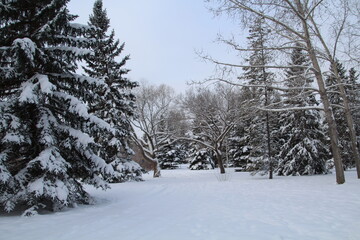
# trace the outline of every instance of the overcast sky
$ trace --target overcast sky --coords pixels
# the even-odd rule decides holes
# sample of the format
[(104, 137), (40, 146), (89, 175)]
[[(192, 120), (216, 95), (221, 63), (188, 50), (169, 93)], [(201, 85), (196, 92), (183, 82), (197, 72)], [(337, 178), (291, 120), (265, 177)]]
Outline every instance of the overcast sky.
[[(226, 17), (215, 17), (206, 7), (204, 0), (103, 0), (104, 7), (107, 11), (111, 27), (115, 30), (116, 38), (125, 43), (125, 54), (130, 54), (131, 58), (126, 67), (132, 70), (127, 76), (136, 81), (146, 80), (151, 83), (159, 84), (164, 83), (171, 86), (179, 92), (186, 88), (186, 82), (193, 80), (198, 81), (210, 76), (214, 68), (211, 64), (205, 63), (195, 54), (195, 50), (202, 50), (222, 59), (229, 59), (229, 48), (215, 42), (218, 33), (227, 36), (238, 28), (234, 22)], [(71, 13), (79, 15), (76, 23), (87, 23), (89, 16), (92, 12), (94, 0), (71, 0), (68, 7)]]

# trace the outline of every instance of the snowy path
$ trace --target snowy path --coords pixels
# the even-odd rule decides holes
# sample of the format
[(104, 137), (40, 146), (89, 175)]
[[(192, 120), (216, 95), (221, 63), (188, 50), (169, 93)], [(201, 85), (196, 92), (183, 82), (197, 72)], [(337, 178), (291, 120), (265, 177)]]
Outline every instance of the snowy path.
[(303, 177), (279, 177), (270, 181), (262, 177), (252, 177), (245, 173), (231, 173), (231, 181), (219, 182), (213, 171), (192, 171), (182, 169), (173, 171), (163, 171), (163, 178), (153, 179), (146, 175), (146, 182), (118, 184), (113, 185), (111, 190), (105, 192), (91, 188), (90, 193), (96, 197), (98, 204), (94, 206), (83, 206), (63, 212), (27, 218), (0, 216), (0, 240), (117, 240), (204, 240), (229, 240), (233, 239), (256, 240), (291, 240), (295, 239), (308, 240), (356, 240), (360, 239), (360, 180), (355, 179), (355, 172), (347, 172), (347, 183), (343, 185), (335, 185), (335, 175)]

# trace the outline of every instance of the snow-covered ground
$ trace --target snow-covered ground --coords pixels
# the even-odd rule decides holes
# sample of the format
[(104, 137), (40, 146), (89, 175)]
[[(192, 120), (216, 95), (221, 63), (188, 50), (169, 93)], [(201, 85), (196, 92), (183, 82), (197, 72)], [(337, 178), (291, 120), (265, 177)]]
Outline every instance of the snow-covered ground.
[(98, 204), (90, 206), (79, 206), (78, 208), (47, 215), (40, 215), (30, 218), (0, 216), (0, 240), (7, 240), (147, 240), (217, 240), (253, 240), (291, 240), (295, 239), (304, 240), (330, 239), (339, 240), (360, 240), (360, 180), (356, 179), (354, 171), (346, 172), (347, 182), (343, 185), (335, 184), (335, 175), (300, 177), (277, 177), (272, 180), (257, 176), (253, 177), (246, 173), (231, 173), (229, 181), (219, 182), (215, 171), (190, 171), (186, 169), (162, 171), (162, 178), (152, 179), (150, 175), (145, 175), (146, 181), (111, 185), (112, 189), (105, 192), (100, 190), (88, 189), (95, 198)]

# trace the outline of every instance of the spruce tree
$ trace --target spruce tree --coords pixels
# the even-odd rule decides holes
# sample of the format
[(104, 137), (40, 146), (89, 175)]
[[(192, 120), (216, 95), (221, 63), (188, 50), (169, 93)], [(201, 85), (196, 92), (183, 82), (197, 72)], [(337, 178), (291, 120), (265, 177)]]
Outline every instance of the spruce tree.
[[(355, 160), (352, 154), (351, 143), (349, 131), (344, 113), (343, 107), (343, 102), (339, 92), (337, 92), (338, 88), (337, 87), (337, 80), (333, 74), (333, 69), (330, 69), (330, 74), (326, 80), (326, 85), (330, 91), (329, 96), (329, 100), (333, 107), (333, 112), (339, 135), (339, 146), (342, 151), (344, 169), (348, 169), (354, 167), (355, 167)], [(342, 63), (337, 60), (336, 62), (337, 70), (338, 74), (345, 86), (346, 93), (349, 97), (349, 101), (351, 105), (354, 100), (351, 96), (349, 96), (352, 85), (349, 81), (349, 77), (345, 68)]]
[[(252, 170), (254, 174), (260, 172), (263, 174), (269, 173), (269, 177), (271, 180), (273, 170), (274, 160), (272, 155), (274, 150), (273, 141), (271, 137), (272, 127), (272, 123), (271, 122), (274, 114), (267, 112), (257, 111), (252, 113), (253, 115), (248, 117), (250, 118), (249, 126), (246, 126), (249, 136), (249, 143), (244, 146), (249, 145), (251, 150), (249, 156), (248, 170)], [(253, 50), (250, 56), (247, 60), (249, 67), (244, 68), (245, 73), (244, 78), (251, 85), (256, 85), (269, 86), (273, 82), (274, 74), (270, 72), (264, 67), (271, 62), (272, 58), (270, 52), (266, 49), (269, 39), (270, 29), (266, 28), (265, 19), (261, 17), (256, 17), (249, 29), (249, 48)], [(265, 107), (275, 100), (275, 92), (267, 87), (246, 87), (243, 94), (249, 96), (248, 100), (253, 105), (254, 109), (261, 107)]]
[(251, 146), (249, 145), (250, 141), (250, 136), (247, 128), (249, 124), (250, 120), (246, 119), (240, 123), (235, 126), (229, 134), (229, 138), (227, 139), (228, 143), (228, 155), (230, 166), (238, 168), (244, 171), (251, 171), (253, 170), (248, 168), (248, 164), (251, 164), (250, 157), (251, 150)]
[(351, 68), (348, 73), (348, 92), (349, 100), (351, 107), (351, 112), (354, 119), (354, 123), (357, 139), (358, 146), (360, 146), (360, 86), (359, 75), (355, 69)]
[(93, 137), (99, 134), (110, 135), (116, 130), (111, 125), (88, 111), (87, 103), (100, 101), (102, 96), (97, 93), (109, 90), (103, 80), (82, 76), (76, 74), (77, 62), (91, 54), (91, 41), (85, 37), (90, 28), (85, 25), (71, 23), (76, 17), (68, 12), (66, 5), (69, 0), (18, 0), (16, 1), (2, 1), (0, 8), (0, 116), (0, 205), (7, 211), (12, 211), (18, 206), (30, 208), (27, 214), (31, 214), (36, 208), (43, 207), (55, 210), (79, 203), (90, 203), (91, 199), (84, 189), (83, 183), (106, 189), (108, 185), (105, 180), (116, 175), (112, 166), (97, 154), (100, 147)]
[[(278, 166), (276, 171), (278, 175), (305, 175), (322, 174), (327, 173), (326, 162), (330, 157), (329, 149), (320, 114), (317, 110), (303, 110), (299, 111), (286, 111), (281, 113), (279, 119), (279, 128), (277, 136), (281, 146), (278, 156), (279, 160)], [(294, 49), (291, 56), (290, 68), (286, 72), (286, 81), (285, 86), (289, 88), (294, 88), (294, 90), (286, 92), (284, 99), (285, 104), (284, 109), (286, 106), (297, 107), (310, 107), (318, 104), (314, 96), (310, 93), (306, 92), (302, 87), (310, 87), (313, 81), (311, 77), (307, 75), (305, 67), (309, 67), (309, 62), (298, 44)]]
[(185, 163), (185, 160), (187, 156), (185, 145), (180, 142), (174, 142), (176, 143), (164, 145), (156, 154), (158, 159), (159, 163), (161, 169), (174, 169), (179, 168), (180, 164)]
[(202, 149), (196, 150), (195, 154), (194, 154), (193, 158), (190, 162), (189, 169), (194, 170), (205, 170), (214, 169), (215, 167), (215, 162), (214, 157), (211, 150), (209, 149), (204, 148)]
[(90, 38), (95, 40), (91, 47), (94, 53), (85, 59), (87, 66), (83, 68), (90, 77), (102, 79), (107, 86), (106, 91), (97, 91), (101, 97), (101, 101), (91, 102), (89, 104), (90, 112), (103, 119), (116, 129), (116, 133), (112, 136), (100, 134), (95, 137), (101, 143), (103, 151), (100, 152), (100, 156), (113, 165), (115, 169), (120, 173), (117, 179), (111, 179), (112, 182), (121, 182), (129, 180), (141, 180), (141, 167), (130, 159), (131, 150), (128, 146), (127, 141), (129, 138), (131, 129), (130, 120), (134, 116), (135, 102), (135, 97), (131, 90), (137, 86), (137, 83), (130, 81), (125, 75), (130, 71), (124, 67), (129, 58), (128, 54), (117, 62), (117, 58), (123, 53), (125, 43), (120, 44), (119, 40), (115, 40), (115, 33), (113, 29), (109, 35), (110, 20), (107, 16), (106, 8), (104, 10), (102, 0), (96, 0), (93, 7), (93, 12), (89, 18), (89, 26), (93, 28), (89, 31)]

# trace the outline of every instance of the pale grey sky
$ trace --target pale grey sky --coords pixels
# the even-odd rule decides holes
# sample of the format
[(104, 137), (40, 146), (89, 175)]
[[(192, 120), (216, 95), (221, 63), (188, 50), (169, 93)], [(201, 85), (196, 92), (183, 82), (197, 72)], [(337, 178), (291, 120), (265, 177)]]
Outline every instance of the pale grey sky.
[[(221, 59), (235, 59), (228, 48), (220, 44), (214, 42), (218, 33), (228, 36), (239, 28), (234, 22), (226, 17), (215, 17), (206, 7), (204, 0), (102, 0), (110, 20), (111, 28), (115, 29), (116, 36), (121, 42), (125, 42), (125, 54), (130, 54), (131, 58), (126, 67), (132, 70), (127, 76), (136, 81), (146, 80), (151, 83), (159, 84), (164, 83), (174, 88), (178, 93), (187, 88), (186, 83), (192, 80), (198, 81), (210, 76), (214, 68), (211, 64), (205, 63), (195, 54), (195, 50), (203, 50)], [(76, 23), (87, 23), (89, 15), (92, 11), (94, 0), (71, 0), (68, 6), (70, 13), (79, 15)]]

